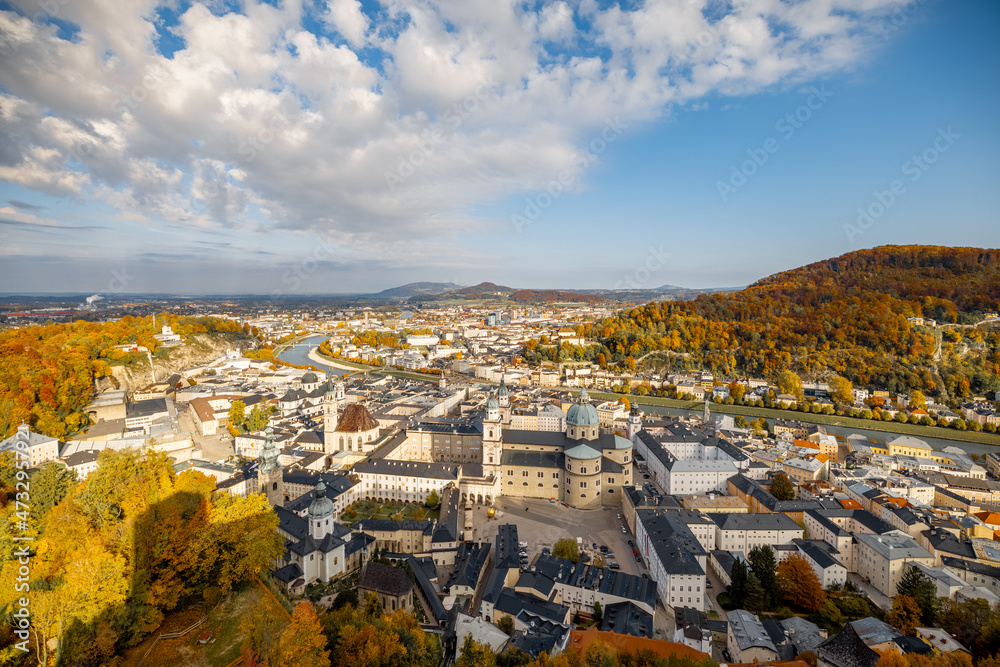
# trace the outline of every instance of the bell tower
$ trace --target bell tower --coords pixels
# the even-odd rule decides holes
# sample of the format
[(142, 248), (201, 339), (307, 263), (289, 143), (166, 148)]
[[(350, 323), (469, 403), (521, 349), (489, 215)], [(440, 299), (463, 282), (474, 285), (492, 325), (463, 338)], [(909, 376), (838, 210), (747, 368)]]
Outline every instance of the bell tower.
[(627, 437), (634, 443), (638, 434), (642, 429), (642, 418), (643, 414), (637, 406), (633, 406), (630, 411), (627, 428)]
[(283, 470), (278, 460), (279, 452), (274, 442), (272, 425), (268, 424), (265, 430), (265, 442), (260, 455), (260, 464), (258, 470), (258, 481), (260, 491), (266, 495), (269, 503), (273, 506), (282, 506), (284, 503)]
[(501, 416), (499, 402), (492, 393), (486, 403), (486, 416), (483, 422), (483, 459), (482, 464), (486, 467), (499, 467), (502, 449), (502, 430), (503, 426)]

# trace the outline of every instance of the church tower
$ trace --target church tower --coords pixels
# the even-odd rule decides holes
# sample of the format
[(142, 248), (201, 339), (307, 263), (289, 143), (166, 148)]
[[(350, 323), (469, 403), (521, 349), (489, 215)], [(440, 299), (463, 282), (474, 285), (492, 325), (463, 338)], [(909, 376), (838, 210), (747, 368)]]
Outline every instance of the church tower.
[(510, 424), (511, 418), (510, 394), (505, 382), (505, 377), (502, 375), (500, 384), (497, 395), (502, 421), (506, 424)]
[(626, 434), (628, 439), (634, 443), (638, 434), (642, 429), (642, 418), (643, 414), (637, 406), (632, 406), (628, 419), (627, 432)]
[(710, 404), (708, 394), (706, 392), (704, 407), (704, 412), (703, 419), (705, 424), (708, 425), (710, 422)]
[(486, 403), (486, 415), (483, 421), (483, 464), (488, 470), (491, 466), (495, 468), (499, 466), (502, 447), (502, 422), (499, 401), (492, 393)]
[(333, 530), (334, 503), (326, 495), (327, 487), (321, 478), (314, 490), (314, 499), (307, 508), (309, 527), (309, 535), (318, 542), (320, 541)]
[(324, 454), (334, 454), (337, 450), (335, 442), (335, 432), (339, 418), (340, 398), (337, 394), (343, 395), (343, 385), (340, 381), (334, 384), (332, 372), (328, 366), (326, 376), (326, 391), (323, 401), (324, 429)]
[(272, 427), (269, 423), (265, 430), (265, 442), (260, 455), (260, 464), (258, 470), (258, 481), (260, 491), (266, 495), (269, 503), (273, 506), (282, 506), (284, 502), (283, 470), (278, 461), (279, 452), (274, 442)]

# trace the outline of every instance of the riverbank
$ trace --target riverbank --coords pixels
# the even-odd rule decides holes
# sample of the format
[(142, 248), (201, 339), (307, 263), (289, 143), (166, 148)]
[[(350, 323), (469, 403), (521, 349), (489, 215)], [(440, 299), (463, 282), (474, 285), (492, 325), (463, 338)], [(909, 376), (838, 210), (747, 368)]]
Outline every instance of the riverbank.
[(375, 367), (338, 360), (322, 355), (318, 352), (318, 348), (312, 348), (308, 354), (308, 358), (316, 363), (347, 371), (375, 371)]
[[(947, 428), (859, 419), (843, 416), (806, 413), (790, 410), (719, 404), (710, 403), (710, 412), (772, 419), (784, 419), (900, 435), (908, 435), (924, 438), (933, 438), (1000, 447), (1000, 435), (981, 432), (963, 431)], [(634, 404), (658, 407), (669, 407), (699, 412), (703, 411), (704, 403), (648, 396), (643, 397), (603, 392), (590, 392), (591, 396), (612, 400), (624, 397)]]
[(292, 347), (306, 339), (319, 335), (324, 335), (316, 332), (308, 332), (310, 333), (305, 333), (298, 336), (292, 340), (281, 344), (275, 347), (272, 352), (274, 357), (277, 357), (288, 348)]

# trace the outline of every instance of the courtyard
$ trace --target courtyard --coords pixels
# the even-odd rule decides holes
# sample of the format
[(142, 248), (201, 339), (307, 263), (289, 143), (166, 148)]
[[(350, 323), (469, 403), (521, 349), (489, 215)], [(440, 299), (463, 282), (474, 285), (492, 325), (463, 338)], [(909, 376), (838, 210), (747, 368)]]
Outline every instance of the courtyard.
[(622, 532), (623, 521), (617, 518), (621, 508), (607, 508), (591, 510), (577, 510), (548, 500), (501, 497), (495, 502), (496, 516), (489, 519), (485, 507), (476, 506), (473, 510), (474, 533), (472, 539), (476, 541), (494, 541), (500, 525), (510, 523), (517, 525), (519, 541), (527, 542), (527, 553), (531, 562), (540, 554), (543, 547), (552, 548), (556, 541), (563, 537), (582, 538), (585, 552), (593, 558), (595, 554), (601, 556), (601, 552), (592, 548), (593, 544), (606, 545), (620, 566), (620, 571), (638, 576), (647, 572), (646, 568), (633, 557), (633, 547), (628, 546), (627, 540), (634, 540), (634, 536), (627, 532)]

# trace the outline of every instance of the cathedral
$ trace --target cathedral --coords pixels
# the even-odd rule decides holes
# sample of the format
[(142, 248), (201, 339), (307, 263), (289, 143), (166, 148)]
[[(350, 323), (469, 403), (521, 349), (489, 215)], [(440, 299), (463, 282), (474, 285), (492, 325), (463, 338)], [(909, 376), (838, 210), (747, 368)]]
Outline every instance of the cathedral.
[(575, 508), (590, 509), (621, 505), (621, 487), (632, 485), (632, 441), (617, 435), (601, 432), (597, 412), (584, 389), (567, 412), (565, 432), (509, 429), (511, 417), (510, 393), (502, 379), (499, 389), (487, 399), (484, 412), (470, 419), (426, 421), (406, 430), (394, 449), (386, 453), (386, 459), (431, 462), (443, 465), (461, 464), (458, 482), (464, 497), (471, 502), (489, 503), (500, 495), (518, 497), (554, 499)]

